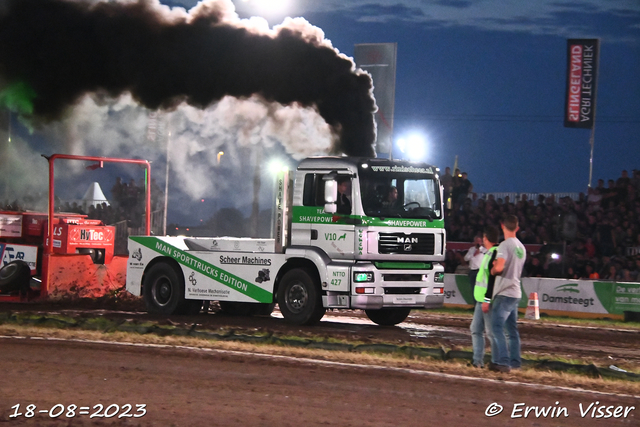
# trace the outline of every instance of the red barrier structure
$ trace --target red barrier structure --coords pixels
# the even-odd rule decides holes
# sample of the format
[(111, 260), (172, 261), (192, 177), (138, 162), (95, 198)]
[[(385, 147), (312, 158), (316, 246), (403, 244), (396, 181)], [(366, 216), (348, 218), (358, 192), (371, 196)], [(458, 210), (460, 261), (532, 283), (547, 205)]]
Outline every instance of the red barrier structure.
[[(4, 226), (4, 233), (0, 232), (0, 250), (12, 256), (13, 266), (0, 279), (0, 301), (24, 302), (39, 299), (59, 299), (94, 298), (103, 296), (125, 287), (127, 261), (128, 257), (114, 255), (115, 227), (103, 224), (100, 220), (88, 219), (86, 215), (59, 213), (54, 213), (55, 187), (54, 165), (56, 160), (96, 161), (95, 168), (103, 167), (105, 162), (136, 164), (145, 168), (145, 224), (146, 236), (150, 235), (151, 198), (149, 185), (150, 163), (146, 160), (55, 154), (46, 158), (49, 163), (49, 188), (48, 213), (26, 212), (1, 212), (0, 225)], [(36, 253), (37, 260), (29, 261), (24, 259), (24, 253)], [(27, 273), (30, 268), (32, 277)]]

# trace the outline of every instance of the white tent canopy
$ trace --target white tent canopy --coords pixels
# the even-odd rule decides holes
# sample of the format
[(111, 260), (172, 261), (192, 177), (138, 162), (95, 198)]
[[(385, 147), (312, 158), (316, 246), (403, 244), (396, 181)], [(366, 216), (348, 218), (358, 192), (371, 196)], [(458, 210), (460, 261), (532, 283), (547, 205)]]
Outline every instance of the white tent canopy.
[(92, 182), (89, 187), (85, 193), (81, 201), (82, 206), (85, 211), (91, 205), (95, 207), (106, 202), (108, 206), (110, 204), (106, 198), (98, 182)]

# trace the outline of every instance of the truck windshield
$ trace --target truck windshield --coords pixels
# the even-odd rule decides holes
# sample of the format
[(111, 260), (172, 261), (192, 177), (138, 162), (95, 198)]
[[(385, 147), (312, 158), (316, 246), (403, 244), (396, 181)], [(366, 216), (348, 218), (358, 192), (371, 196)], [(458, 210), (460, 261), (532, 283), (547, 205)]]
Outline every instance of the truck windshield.
[(441, 204), (439, 182), (432, 173), (404, 173), (384, 172), (368, 167), (360, 167), (360, 187), (363, 207), (366, 216), (382, 217), (438, 219), (442, 219), (442, 208)]

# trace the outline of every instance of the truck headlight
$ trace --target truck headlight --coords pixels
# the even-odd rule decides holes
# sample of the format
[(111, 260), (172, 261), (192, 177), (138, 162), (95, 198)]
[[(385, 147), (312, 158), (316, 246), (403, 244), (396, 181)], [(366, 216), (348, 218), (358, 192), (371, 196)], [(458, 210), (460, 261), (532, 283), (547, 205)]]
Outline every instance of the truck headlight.
[(373, 272), (354, 272), (354, 274), (353, 281), (357, 283), (372, 282), (374, 282), (374, 276)]
[(437, 283), (443, 283), (445, 274), (444, 272), (436, 272), (434, 278), (434, 282)]

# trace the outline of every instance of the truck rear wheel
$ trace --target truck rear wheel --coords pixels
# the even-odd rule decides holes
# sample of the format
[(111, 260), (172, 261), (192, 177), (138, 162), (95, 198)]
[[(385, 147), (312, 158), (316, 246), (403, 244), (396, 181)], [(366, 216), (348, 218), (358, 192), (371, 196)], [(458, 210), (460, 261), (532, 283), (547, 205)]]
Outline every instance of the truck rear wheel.
[(25, 293), (29, 289), (31, 276), (31, 271), (29, 265), (23, 261), (13, 261), (0, 269), (0, 292), (7, 293), (18, 291)]
[(410, 314), (411, 308), (384, 308), (376, 310), (364, 310), (369, 319), (375, 323), (382, 326), (391, 326), (396, 325), (404, 321), (408, 316)]
[(324, 315), (326, 310), (323, 306), (322, 301), (322, 297), (319, 284), (316, 283), (309, 272), (303, 269), (294, 269), (285, 274), (280, 283), (277, 294), (278, 306), (286, 321), (298, 325), (307, 325), (317, 323)]
[(152, 266), (145, 274), (143, 281), (143, 289), (144, 301), (148, 312), (159, 314), (187, 314), (190, 310), (194, 310), (197, 302), (201, 308), (202, 301), (187, 301), (184, 296), (185, 292), (183, 274), (177, 268), (165, 262), (161, 262)]

